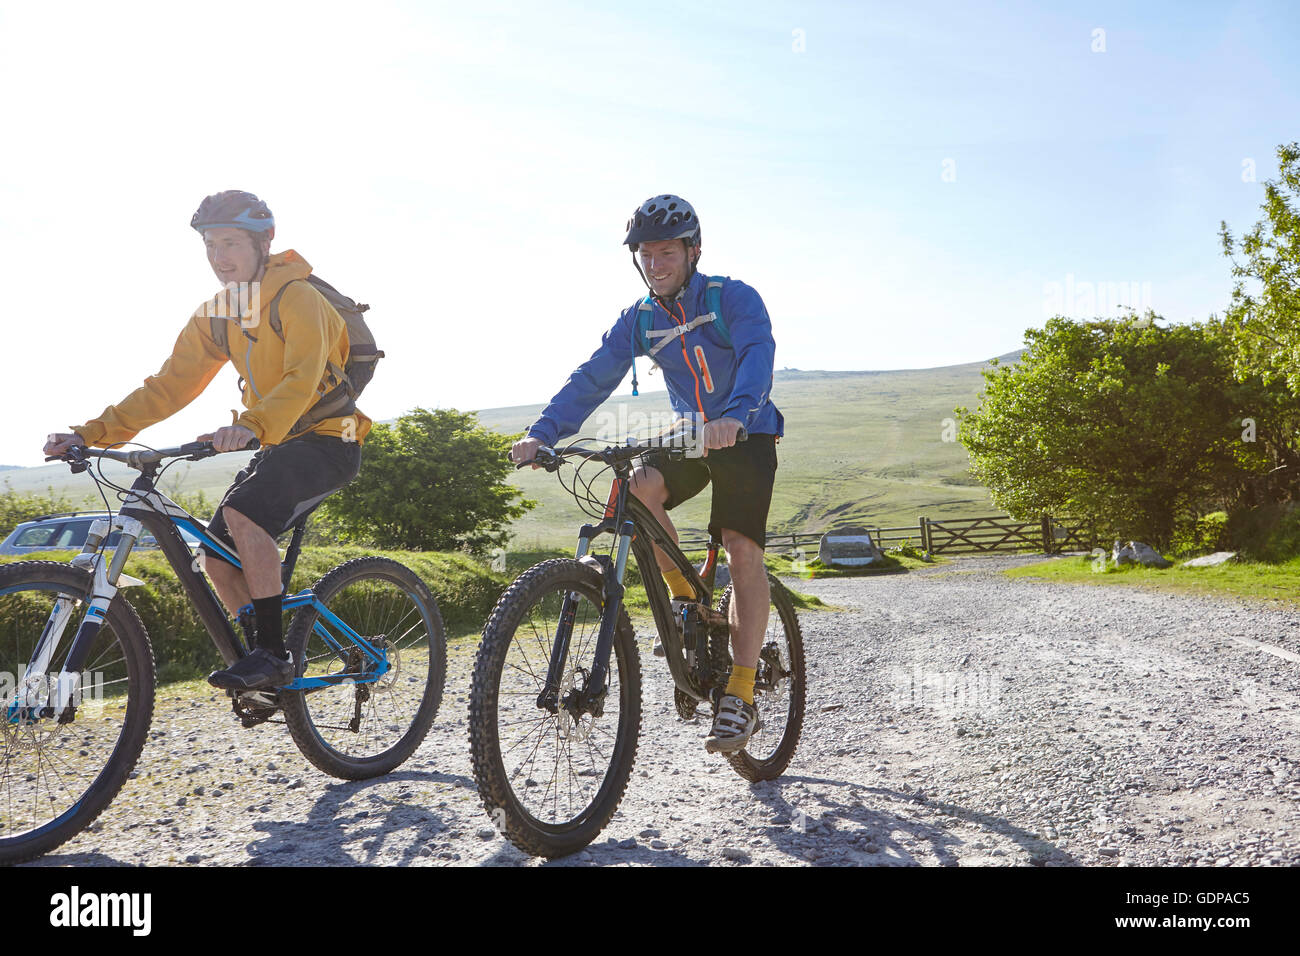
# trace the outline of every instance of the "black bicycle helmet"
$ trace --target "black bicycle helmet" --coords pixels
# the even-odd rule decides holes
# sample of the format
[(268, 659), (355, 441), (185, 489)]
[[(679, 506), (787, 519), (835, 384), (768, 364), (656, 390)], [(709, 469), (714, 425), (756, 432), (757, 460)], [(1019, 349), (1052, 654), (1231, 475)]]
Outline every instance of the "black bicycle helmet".
[(191, 227), (201, 234), (207, 229), (227, 227), (237, 228), (256, 233), (273, 231), (275, 226), (273, 214), (267, 205), (252, 193), (236, 190), (227, 190), (209, 196), (204, 199), (191, 219)]
[(698, 216), (690, 203), (680, 197), (668, 193), (652, 197), (641, 204), (627, 223), (627, 235), (624, 242), (635, 253), (642, 242), (661, 240), (683, 239), (688, 247), (699, 247), (701, 234)]

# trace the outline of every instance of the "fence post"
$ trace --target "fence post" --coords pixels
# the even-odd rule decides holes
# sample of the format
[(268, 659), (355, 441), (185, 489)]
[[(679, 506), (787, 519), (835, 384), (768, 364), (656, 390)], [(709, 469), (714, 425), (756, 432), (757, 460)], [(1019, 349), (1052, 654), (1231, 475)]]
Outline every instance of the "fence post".
[(930, 539), (930, 531), (928, 525), (928, 518), (920, 515), (919, 520), (922, 550), (933, 554)]
[(1041, 520), (1042, 534), (1044, 553), (1048, 554), (1052, 553), (1052, 533), (1051, 520), (1049, 515), (1044, 513)]

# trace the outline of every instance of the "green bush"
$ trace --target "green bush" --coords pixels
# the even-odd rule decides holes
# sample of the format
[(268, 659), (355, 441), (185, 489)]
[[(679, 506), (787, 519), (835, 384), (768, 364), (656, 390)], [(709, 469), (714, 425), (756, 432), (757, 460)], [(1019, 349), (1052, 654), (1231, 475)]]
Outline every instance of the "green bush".
[(381, 547), (444, 551), (459, 547), (478, 549), (503, 544), (510, 535), (509, 524), (535, 505), (506, 480), (515, 468), (506, 457), (513, 439), (482, 427), (473, 413), (416, 408), (391, 424), (376, 424), (367, 439), (360, 476), (326, 501), (319, 516), (343, 541), (374, 542)]
[(1179, 533), (1174, 538), (1171, 551), (1178, 555), (1190, 555), (1206, 553), (1227, 549), (1229, 538), (1228, 530), (1229, 516), (1225, 511), (1216, 511), (1202, 516), (1186, 527), (1180, 528)]
[(1226, 536), (1231, 546), (1241, 552), (1245, 559), (1278, 564), (1300, 555), (1300, 510), (1294, 502), (1266, 504), (1234, 513), (1228, 520)]

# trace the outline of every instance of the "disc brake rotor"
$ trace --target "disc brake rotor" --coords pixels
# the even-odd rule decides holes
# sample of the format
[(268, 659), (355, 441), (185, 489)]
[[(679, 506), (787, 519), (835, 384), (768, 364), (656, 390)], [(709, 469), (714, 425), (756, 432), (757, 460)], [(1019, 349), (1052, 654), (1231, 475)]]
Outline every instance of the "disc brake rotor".
[(760, 682), (766, 685), (765, 694), (768, 702), (779, 702), (784, 699), (789, 682), (790, 672), (783, 659), (780, 649), (774, 644), (766, 644), (760, 654)]
[(560, 735), (566, 740), (582, 742), (588, 738), (594, 729), (595, 719), (591, 714), (574, 715), (563, 703), (567, 696), (574, 691), (578, 673), (582, 673), (585, 685), (586, 671), (578, 667), (564, 676), (559, 689), (559, 698), (561, 702), (558, 713), (558, 727)]

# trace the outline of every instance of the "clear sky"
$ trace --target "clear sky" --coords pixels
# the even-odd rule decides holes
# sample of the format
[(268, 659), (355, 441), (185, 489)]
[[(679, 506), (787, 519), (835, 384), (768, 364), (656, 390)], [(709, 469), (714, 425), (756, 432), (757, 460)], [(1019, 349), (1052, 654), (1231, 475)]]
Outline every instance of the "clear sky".
[[(361, 405), (373, 418), (391, 418), (416, 405), (478, 408), (546, 401), (643, 288), (621, 243), (628, 214), (651, 193), (678, 192), (697, 206), (703, 226), (703, 270), (746, 280), (762, 294), (774, 322), (778, 367), (857, 369), (929, 367), (979, 360), (1020, 347), (1023, 332), (1053, 314), (1115, 314), (1114, 303), (1089, 301), (1098, 286), (1177, 322), (1204, 318), (1225, 306), (1231, 281), (1216, 238), (1221, 218), (1240, 232), (1258, 219), (1262, 180), (1276, 174), (1276, 145), (1300, 138), (1300, 6), (1292, 3), (789, 3), (769, 2), (321, 3), (40, 3), (0, 0), (0, 254), (6, 294), (6, 407), (0, 464), (37, 465), (44, 434), (93, 417), (160, 366), (188, 315), (217, 285), (188, 219), (204, 194), (233, 187), (258, 192), (277, 214), (277, 249), (294, 248), (340, 289), (372, 305), (372, 327), (387, 355)], [(176, 443), (228, 422), (239, 398), (229, 369), (187, 411), (141, 435), (155, 445)]]

